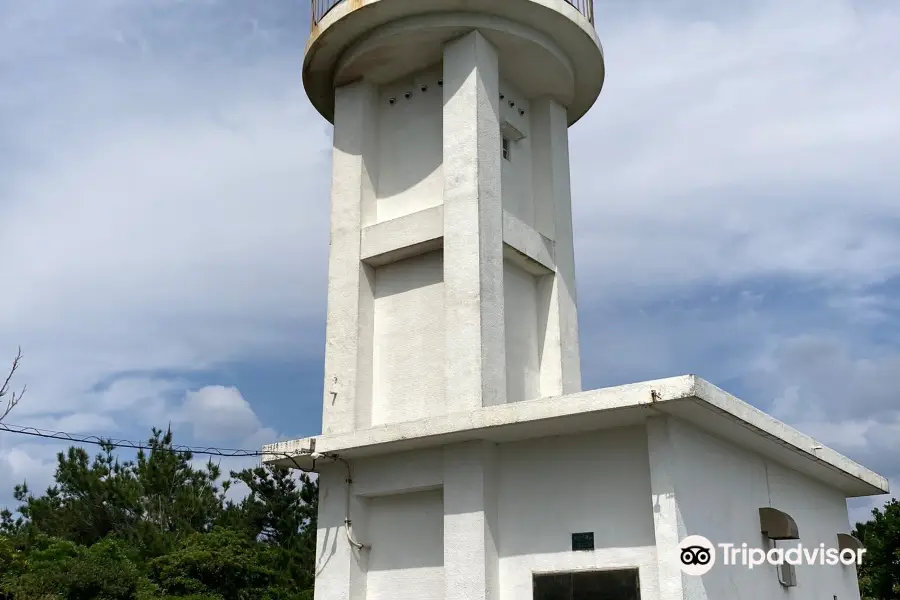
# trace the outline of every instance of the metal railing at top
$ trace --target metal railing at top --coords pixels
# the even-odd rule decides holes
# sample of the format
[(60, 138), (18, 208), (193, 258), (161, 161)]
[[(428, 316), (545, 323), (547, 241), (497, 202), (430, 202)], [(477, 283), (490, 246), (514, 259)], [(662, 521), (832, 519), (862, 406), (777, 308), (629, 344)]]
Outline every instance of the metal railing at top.
[[(313, 27), (320, 22), (329, 11), (345, 0), (311, 0), (311, 4), (312, 18), (311, 23)], [(592, 24), (594, 23), (593, 0), (565, 0), (571, 5), (584, 15)]]
[(583, 15), (587, 18), (592, 25), (594, 24), (594, 15), (593, 0), (567, 0), (567, 2), (573, 6)]

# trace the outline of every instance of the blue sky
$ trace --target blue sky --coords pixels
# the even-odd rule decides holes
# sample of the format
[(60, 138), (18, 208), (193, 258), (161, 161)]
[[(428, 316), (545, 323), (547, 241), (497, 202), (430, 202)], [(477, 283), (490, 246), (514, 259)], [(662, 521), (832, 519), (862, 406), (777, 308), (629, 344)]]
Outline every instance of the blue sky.
[[(16, 381), (30, 390), (8, 422), (134, 439), (171, 422), (180, 442), (249, 447), (320, 432), (331, 130), (306, 101), (299, 75), (310, 10), (305, 0), (80, 0), (0, 0), (0, 268), (6, 288), (0, 299), (0, 354), (12, 358), (19, 344), (27, 356)], [(889, 0), (745, 0), (741, 2), (602, 0), (594, 8), (609, 72), (599, 103), (570, 132), (584, 382), (588, 388), (695, 372), (900, 483), (900, 400), (894, 388), (900, 365), (900, 86), (900, 6)], [(50, 482), (58, 446), (0, 433), (0, 506), (9, 502), (12, 485), (26, 479), (38, 489)], [(853, 501), (852, 515), (862, 517), (874, 501)]]

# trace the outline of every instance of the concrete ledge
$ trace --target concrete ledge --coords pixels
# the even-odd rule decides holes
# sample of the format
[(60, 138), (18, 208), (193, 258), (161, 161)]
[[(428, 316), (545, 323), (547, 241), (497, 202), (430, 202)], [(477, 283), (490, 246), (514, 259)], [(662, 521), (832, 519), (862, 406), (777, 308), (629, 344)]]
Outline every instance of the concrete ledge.
[[(587, 18), (566, 0), (493, 0), (474, 3), (468, 0), (350, 0), (337, 4), (312, 29), (307, 42), (303, 68), (304, 86), (312, 104), (328, 120), (333, 122), (335, 76), (340, 59), (353, 46), (381, 27), (405, 18), (461, 12), (480, 14), (498, 20), (505, 20), (525, 26), (555, 41), (572, 65), (575, 76), (573, 101), (567, 104), (569, 125), (580, 119), (594, 103), (602, 88), (605, 76), (603, 50), (594, 28)], [(406, 51), (411, 63), (417, 59), (416, 51)], [(552, 88), (546, 92), (553, 95)]]
[(503, 242), (521, 255), (521, 259), (514, 254), (505, 253), (506, 257), (518, 263), (529, 272), (536, 275), (541, 275), (555, 272), (554, 243), (545, 237), (533, 228), (505, 210), (503, 216)]
[(882, 494), (890, 491), (887, 480), (761, 411), (693, 375), (677, 377), (588, 391), (570, 395), (488, 407), (471, 412), (455, 413), (331, 436), (319, 436), (264, 446), (264, 462), (307, 469), (315, 467), (310, 450), (320, 454), (336, 454), (348, 459), (419, 449), (472, 440), (490, 440), (498, 443), (577, 433), (640, 424), (648, 417), (663, 414), (682, 419), (727, 442), (778, 462), (842, 491), (848, 497)]
[(570, 431), (573, 423), (581, 423), (588, 431), (595, 426), (587, 416), (602, 414), (602, 422), (617, 425), (630, 425), (644, 418), (643, 411), (639, 420), (629, 417), (619, 421), (611, 418), (607, 413), (616, 409), (630, 409), (650, 401), (650, 390), (657, 390), (670, 400), (688, 398), (692, 392), (693, 385), (691, 376), (667, 379), (594, 390), (566, 396), (539, 399), (487, 407), (480, 410), (449, 414), (402, 423), (380, 426), (347, 434), (328, 436), (317, 436), (265, 445), (264, 451), (273, 455), (264, 457), (264, 461), (292, 466), (283, 456), (303, 456), (312, 447), (318, 453), (340, 453), (342, 457), (351, 458), (435, 446), (447, 443), (480, 439), (497, 439), (502, 442)]
[(379, 266), (428, 252), (442, 247), (443, 239), (443, 206), (439, 205), (431, 208), (366, 227), (361, 231), (361, 261), (373, 266)]

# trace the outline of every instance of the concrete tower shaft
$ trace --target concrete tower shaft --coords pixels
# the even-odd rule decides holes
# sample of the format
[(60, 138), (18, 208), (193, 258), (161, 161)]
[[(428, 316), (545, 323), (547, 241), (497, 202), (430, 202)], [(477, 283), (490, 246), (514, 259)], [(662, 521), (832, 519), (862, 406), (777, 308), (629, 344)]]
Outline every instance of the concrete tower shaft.
[(315, 106), (334, 123), (332, 201), (323, 434), (339, 434), (512, 402), (578, 392), (581, 388), (578, 342), (567, 129), (597, 98), (603, 79), (602, 54), (589, 19), (567, 1), (380, 0), (363, 2), (343, 1), (316, 18), (304, 64), (304, 83)]

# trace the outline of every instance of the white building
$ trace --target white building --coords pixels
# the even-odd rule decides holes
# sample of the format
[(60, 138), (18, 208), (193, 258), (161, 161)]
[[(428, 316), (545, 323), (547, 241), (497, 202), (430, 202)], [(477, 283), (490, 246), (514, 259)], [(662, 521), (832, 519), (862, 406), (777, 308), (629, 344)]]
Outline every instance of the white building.
[(885, 493), (886, 480), (693, 375), (582, 392), (576, 307), (567, 129), (593, 105), (603, 85), (605, 63), (587, 0), (313, 0), (313, 23), (302, 74), (313, 105), (335, 126), (323, 435), (267, 446), (267, 462), (313, 469), (321, 474), (316, 600), (756, 600), (774, 598), (859, 600), (855, 566), (739, 567), (718, 564), (701, 577), (681, 573), (678, 545), (686, 535), (768, 549), (774, 544), (832, 548), (851, 544), (846, 498)]

